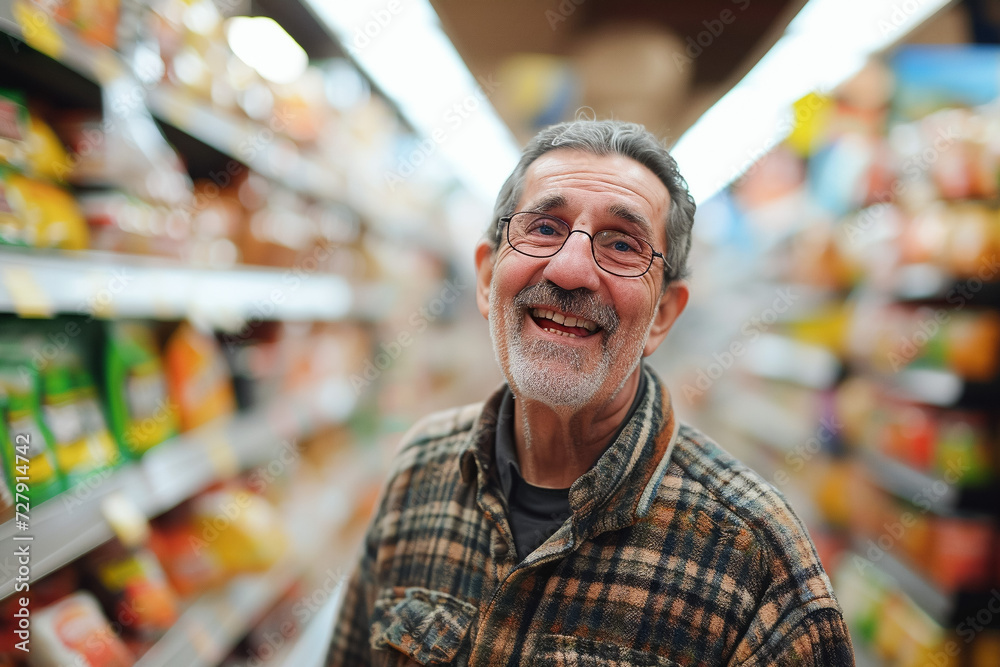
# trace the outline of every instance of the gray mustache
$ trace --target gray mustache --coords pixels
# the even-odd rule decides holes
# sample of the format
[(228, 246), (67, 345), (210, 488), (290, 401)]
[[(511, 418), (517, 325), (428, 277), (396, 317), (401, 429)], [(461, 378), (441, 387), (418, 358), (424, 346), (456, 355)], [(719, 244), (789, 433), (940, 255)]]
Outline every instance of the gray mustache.
[(619, 318), (614, 308), (602, 302), (595, 293), (585, 288), (580, 288), (573, 290), (565, 290), (548, 281), (544, 281), (522, 289), (514, 299), (514, 306), (524, 308), (534, 305), (543, 306), (584, 317), (596, 323), (609, 334), (613, 334), (619, 325)]

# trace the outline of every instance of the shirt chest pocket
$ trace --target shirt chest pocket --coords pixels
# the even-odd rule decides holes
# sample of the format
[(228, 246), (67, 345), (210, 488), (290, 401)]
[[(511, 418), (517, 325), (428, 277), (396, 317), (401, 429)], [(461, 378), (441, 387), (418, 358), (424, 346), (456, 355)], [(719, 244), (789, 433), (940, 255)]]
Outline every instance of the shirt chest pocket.
[(608, 643), (604, 643), (577, 637), (558, 635), (544, 635), (539, 638), (537, 655), (532, 664), (537, 667), (677, 667), (675, 662), (651, 653), (639, 651)]
[[(381, 593), (375, 604), (372, 617), (370, 640), (373, 649), (401, 653), (419, 665), (430, 665), (447, 663), (453, 660), (465, 641), (471, 623), (478, 611), (476, 607), (447, 594), (422, 588), (411, 587), (387, 589)], [(393, 661), (386, 664), (396, 665), (399, 661)]]

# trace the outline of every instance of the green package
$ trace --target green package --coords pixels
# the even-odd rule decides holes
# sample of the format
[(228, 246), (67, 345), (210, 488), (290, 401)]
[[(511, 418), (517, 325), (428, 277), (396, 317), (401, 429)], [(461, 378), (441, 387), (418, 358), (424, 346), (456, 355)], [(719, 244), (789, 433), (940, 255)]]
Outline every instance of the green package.
[(123, 454), (132, 458), (138, 457), (152, 447), (177, 434), (179, 427), (176, 408), (168, 398), (165, 377), (155, 341), (149, 328), (139, 323), (117, 321), (108, 323), (105, 363), (105, 385), (109, 415), (109, 424)]
[(8, 358), (0, 361), (0, 386), (8, 398), (5, 422), (8, 437), (4, 443), (3, 459), (9, 487), (15, 489), (19, 481), (27, 484), (27, 495), (33, 505), (52, 498), (65, 488), (64, 480), (56, 464), (55, 456), (52, 450), (53, 437), (43, 419), (40, 400), (41, 380), (37, 371), (32, 367)]

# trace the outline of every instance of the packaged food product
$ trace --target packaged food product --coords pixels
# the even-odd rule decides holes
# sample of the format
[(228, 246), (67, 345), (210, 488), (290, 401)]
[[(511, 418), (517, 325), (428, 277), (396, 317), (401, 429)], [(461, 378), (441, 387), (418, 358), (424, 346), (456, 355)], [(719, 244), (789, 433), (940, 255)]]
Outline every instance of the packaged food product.
[(115, 48), (117, 44), (117, 28), (120, 10), (121, 0), (69, 0), (66, 4), (68, 5), (70, 22), (84, 39), (105, 45), (111, 48)]
[(6, 418), (7, 440), (4, 444), (10, 447), (3, 452), (8, 486), (15, 490), (19, 481), (27, 485), (26, 494), (33, 505), (51, 498), (64, 489), (64, 481), (58, 468), (53, 450), (53, 436), (45, 424), (41, 410), (40, 393), (40, 378), (34, 368), (15, 359), (0, 357), (0, 386), (7, 395), (8, 407)]
[(143, 639), (154, 639), (166, 632), (178, 618), (178, 601), (155, 554), (144, 546), (128, 548), (117, 539), (113, 539), (87, 554), (84, 560), (84, 568), (96, 582), (97, 595), (102, 601), (108, 616), (122, 626), (122, 634)]
[(30, 246), (76, 250), (88, 247), (88, 231), (86, 223), (73, 196), (65, 190), (53, 184), (14, 173), (9, 173), (4, 177), (5, 185), (4, 192), (7, 203), (20, 222), (20, 241)]
[(108, 324), (105, 379), (105, 390), (108, 402), (109, 424), (123, 454), (129, 457), (137, 457), (152, 447), (178, 433), (176, 406), (169, 400), (161, 362), (153, 335), (149, 328), (137, 322), (116, 321)]
[(92, 474), (115, 467), (121, 457), (107, 430), (104, 419), (96, 402), (96, 393), (88, 375), (70, 355), (62, 355), (47, 365), (42, 374), (43, 396), (42, 400), (45, 422), (53, 436), (53, 450), (57, 465), (69, 488)]
[(65, 181), (71, 169), (72, 163), (67, 152), (51, 127), (35, 115), (31, 115), (29, 119), (29, 129), (25, 149), (25, 158), (28, 172), (35, 177), (57, 181)]
[[(208, 492), (194, 499), (192, 508), (195, 524), (202, 528), (204, 533), (217, 536), (211, 542), (211, 548), (217, 553), (224, 568), (231, 573), (264, 571), (274, 565), (287, 549), (287, 539), (280, 516), (272, 505), (259, 495), (241, 487), (229, 487), (218, 491)], [(234, 507), (239, 508), (234, 517), (230, 508)]]
[(135, 658), (116, 634), (103, 614), (96, 600), (90, 593), (79, 591), (33, 614), (31, 656), (33, 667), (62, 667), (66, 665), (87, 665), (91, 667), (129, 667), (134, 664)]
[(0, 485), (0, 520), (7, 521), (14, 505), (14, 496), (7, 482), (14, 477), (8, 471), (9, 463), (6, 452), (14, 450), (8, 433), (8, 414), (9, 404), (6, 392), (0, 387), (0, 453), (0, 475), (3, 481)]
[(78, 201), (91, 233), (91, 245), (93, 249), (134, 254), (152, 254), (186, 260), (190, 255), (191, 212), (185, 208), (158, 206), (115, 190), (102, 191), (92, 191), (78, 197)]
[(935, 581), (948, 592), (962, 589), (973, 590), (984, 588), (989, 583), (993, 541), (994, 535), (992, 518), (988, 516), (976, 516), (956, 517), (938, 517), (934, 522), (933, 531), (934, 535), (930, 573)]
[(22, 224), (15, 212), (9, 200), (9, 187), (7, 182), (10, 172), (0, 165), (0, 244), (15, 245), (25, 245)]
[(23, 96), (20, 92), (0, 87), (0, 163), (18, 167), (22, 167), (25, 162), (26, 141), (29, 129), (29, 114)]
[(192, 507), (189, 501), (154, 520), (149, 542), (149, 546), (159, 559), (173, 589), (181, 596), (188, 596), (222, 584), (229, 575), (213, 545), (219, 529), (209, 523), (202, 525), (197, 523), (192, 514)]
[(235, 411), (235, 399), (231, 377), (223, 354), (215, 338), (196, 329), (189, 322), (182, 322), (167, 341), (164, 351), (164, 363), (170, 396), (177, 405), (182, 429), (189, 430)]

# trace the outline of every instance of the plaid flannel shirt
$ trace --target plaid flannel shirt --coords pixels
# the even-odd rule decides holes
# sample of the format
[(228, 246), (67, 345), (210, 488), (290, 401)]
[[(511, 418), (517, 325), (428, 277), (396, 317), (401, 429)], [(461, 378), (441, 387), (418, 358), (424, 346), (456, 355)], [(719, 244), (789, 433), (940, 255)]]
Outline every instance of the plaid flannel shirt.
[(504, 665), (577, 666), (798, 665), (843, 667), (853, 665), (853, 653), (841, 610), (807, 533), (782, 496), (758, 476), (697, 431), (675, 421), (668, 391), (647, 367), (647, 395), (617, 439), (570, 489), (571, 516), (546, 542), (520, 562), (516, 556), (506, 506), (492, 467), (496, 420), (502, 390), (484, 403), (432, 415), (414, 427), (404, 440), (379, 508), (367, 533), (360, 561), (347, 586), (326, 664), (346, 667), (448, 664), (493, 667)]

